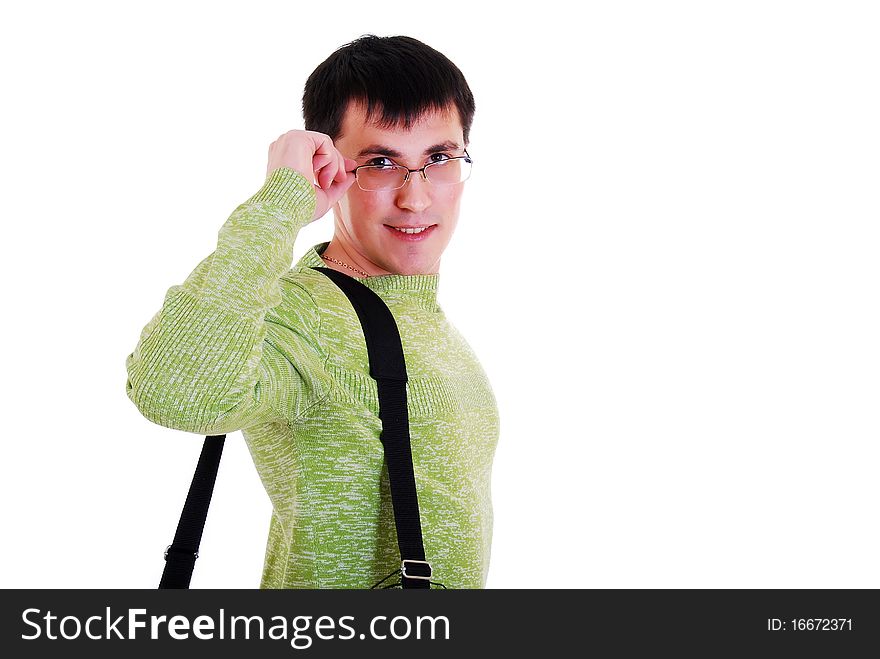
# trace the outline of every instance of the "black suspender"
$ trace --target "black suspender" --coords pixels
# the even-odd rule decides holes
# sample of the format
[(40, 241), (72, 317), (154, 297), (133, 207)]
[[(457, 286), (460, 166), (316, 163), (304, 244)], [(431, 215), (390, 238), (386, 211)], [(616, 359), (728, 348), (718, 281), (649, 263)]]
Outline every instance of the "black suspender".
[[(401, 562), (401, 568), (378, 583), (376, 587), (399, 572), (401, 588), (431, 588), (431, 567), (425, 556), (411, 451), (406, 389), (407, 375), (401, 340), (393, 315), (379, 296), (356, 279), (338, 271), (323, 267), (312, 267), (333, 281), (349, 299), (361, 322), (368, 351), (371, 377), (376, 380), (382, 426), (381, 436), (388, 470)], [(222, 451), (225, 436), (207, 436), (173, 542), (165, 552), (166, 564), (159, 588), (188, 588), (195, 563)]]
[(349, 298), (362, 324), (369, 357), (370, 375), (376, 380), (382, 426), (381, 436), (387, 465), (401, 561), (401, 580), (403, 588), (430, 588), (431, 568), (425, 557), (411, 451), (406, 389), (407, 375), (401, 340), (396, 323), (389, 309), (377, 294), (354, 278), (335, 270), (321, 267), (313, 267), (330, 278)]
[(160, 589), (181, 588), (188, 589), (198, 552), (225, 440), (225, 435), (206, 436), (195, 472), (175, 534), (172, 544), (168, 546), (165, 552), (165, 566), (159, 586)]

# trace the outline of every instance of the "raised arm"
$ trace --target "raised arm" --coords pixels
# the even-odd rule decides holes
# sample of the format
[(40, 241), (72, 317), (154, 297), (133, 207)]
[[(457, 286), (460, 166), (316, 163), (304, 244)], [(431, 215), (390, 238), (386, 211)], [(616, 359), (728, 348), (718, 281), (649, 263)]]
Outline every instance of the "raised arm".
[[(198, 264), (186, 280), (167, 291), (161, 308), (143, 329), (134, 351), (126, 357), (127, 394), (146, 418), (163, 426), (201, 434), (225, 434), (251, 425), (289, 417), (321, 394), (318, 373), (323, 367), (323, 357), (317, 344), (318, 312), (307, 292), (288, 282), (286, 292), (296, 327), (287, 327), (266, 321), (267, 312), (281, 302), (281, 277), (291, 266), (294, 241), (300, 229), (325, 213), (354, 181), (354, 176), (346, 172), (354, 162), (343, 159), (326, 135), (304, 131), (290, 131), (271, 144), (267, 179), (261, 189), (232, 213), (219, 232), (216, 250)], [(283, 355), (275, 345), (286, 345)], [(321, 187), (313, 185), (311, 171)]]

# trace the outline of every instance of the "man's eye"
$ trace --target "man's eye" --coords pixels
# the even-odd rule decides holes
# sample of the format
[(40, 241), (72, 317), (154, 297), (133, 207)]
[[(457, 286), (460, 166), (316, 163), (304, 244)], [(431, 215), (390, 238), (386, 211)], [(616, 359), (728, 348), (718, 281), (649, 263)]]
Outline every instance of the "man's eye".
[[(377, 157), (369, 160), (366, 164), (372, 166), (393, 167), (395, 164), (386, 157)], [(388, 161), (386, 162), (380, 162), (382, 161)]]
[(435, 154), (431, 154), (431, 158), (439, 157), (439, 159), (437, 160), (432, 160), (432, 162), (442, 162), (442, 161), (450, 159), (452, 157), (448, 155), (450, 154), (442, 153), (433, 153)]

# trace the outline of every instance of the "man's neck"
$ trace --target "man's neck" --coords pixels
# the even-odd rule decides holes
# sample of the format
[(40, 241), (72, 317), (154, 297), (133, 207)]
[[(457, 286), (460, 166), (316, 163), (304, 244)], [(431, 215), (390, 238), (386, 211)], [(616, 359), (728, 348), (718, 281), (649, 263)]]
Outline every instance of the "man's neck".
[[(353, 277), (362, 278), (366, 276), (374, 276), (380, 274), (391, 274), (383, 271), (379, 268), (365, 259), (362, 259), (358, 254), (353, 254), (354, 250), (346, 250), (339, 240), (333, 239), (321, 255), (324, 257), (328, 257), (336, 260), (335, 261), (325, 260), (325, 265), (330, 268), (336, 270)], [(352, 267), (347, 267), (336, 262), (337, 261)]]
[[(352, 276), (360, 278), (367, 276), (377, 276), (397, 274), (403, 274), (388, 271), (375, 264), (355, 250), (349, 247), (335, 235), (321, 255), (334, 259), (335, 261), (324, 259), (326, 266)], [(422, 274), (437, 274), (439, 270), (439, 260), (433, 272)], [(342, 265), (336, 261), (342, 262), (346, 265)], [(356, 270), (345, 266), (350, 266)]]

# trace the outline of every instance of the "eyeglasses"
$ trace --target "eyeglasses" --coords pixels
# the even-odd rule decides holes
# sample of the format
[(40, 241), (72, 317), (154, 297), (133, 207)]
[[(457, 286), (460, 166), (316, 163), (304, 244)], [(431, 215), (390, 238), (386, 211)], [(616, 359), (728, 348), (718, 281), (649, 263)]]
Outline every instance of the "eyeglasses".
[(465, 150), (465, 155), (429, 163), (419, 169), (412, 169), (399, 165), (361, 165), (354, 169), (358, 186), (365, 191), (383, 191), (399, 189), (406, 185), (411, 173), (421, 173), (425, 180), (434, 186), (446, 186), (460, 183), (468, 179), (471, 173), (473, 161)]

